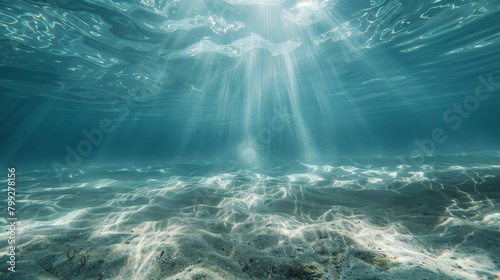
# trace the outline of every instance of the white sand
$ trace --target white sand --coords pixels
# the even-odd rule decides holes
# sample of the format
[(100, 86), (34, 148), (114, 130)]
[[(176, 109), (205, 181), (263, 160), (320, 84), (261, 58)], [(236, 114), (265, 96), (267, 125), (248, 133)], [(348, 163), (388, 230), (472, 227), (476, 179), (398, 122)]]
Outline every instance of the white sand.
[[(50, 171), (19, 173), (18, 188), (23, 190), (19, 208), (17, 265), (15, 274), (2, 272), (0, 278), (13, 279), (500, 279), (500, 165), (478, 164), (460, 167), (443, 163), (434, 163), (416, 170), (389, 162), (372, 165), (307, 165), (296, 162), (273, 167), (267, 166), (258, 171), (228, 170), (222, 165), (192, 164), (139, 168), (109, 166), (87, 168), (79, 175), (59, 183)], [(2, 251), (7, 252), (7, 242), (2, 242)], [(1, 240), (7, 240), (7, 232), (2, 232)], [(6, 266), (4, 255), (1, 266)]]

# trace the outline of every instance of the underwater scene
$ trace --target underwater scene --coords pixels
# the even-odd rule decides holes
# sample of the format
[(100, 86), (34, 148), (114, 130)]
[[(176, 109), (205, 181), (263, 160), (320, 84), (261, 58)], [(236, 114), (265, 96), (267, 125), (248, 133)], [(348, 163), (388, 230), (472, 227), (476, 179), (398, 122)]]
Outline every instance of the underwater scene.
[(378, 0), (7, 0), (0, 2), (0, 164), (1, 171), (0, 244), (0, 279), (230, 279), (324, 280), (345, 279), (471, 279), (500, 280), (500, 0), (446, 0), (424, 1)]

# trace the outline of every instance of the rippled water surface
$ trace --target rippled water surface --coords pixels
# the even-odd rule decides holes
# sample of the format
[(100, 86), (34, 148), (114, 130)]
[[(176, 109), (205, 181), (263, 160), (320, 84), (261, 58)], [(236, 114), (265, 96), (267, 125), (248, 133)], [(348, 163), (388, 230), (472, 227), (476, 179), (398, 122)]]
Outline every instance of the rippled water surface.
[[(78, 143), (79, 131), (98, 127), (102, 117), (116, 121), (118, 129), (110, 136), (119, 147), (134, 145), (137, 154), (151, 155), (148, 143), (133, 138), (132, 134), (153, 137), (166, 145), (155, 150), (165, 156), (172, 157), (217, 150), (217, 154), (231, 154), (242, 143), (252, 146), (263, 144), (264, 154), (306, 156), (321, 154), (384, 153), (402, 149), (401, 153), (410, 153), (414, 139), (428, 137), (433, 128), (444, 128), (451, 139), (441, 152), (459, 152), (465, 148), (476, 150), (495, 147), (499, 138), (497, 126), (493, 121), (500, 98), (493, 92), (498, 87), (499, 1), (356, 1), (190, 1), (51, 1), (3, 2), (0, 7), (0, 26), (2, 49), (0, 56), (3, 117), (12, 120), (4, 131), (22, 130), (16, 138), (26, 138), (26, 130), (33, 131), (47, 142), (56, 142), (63, 146)], [(7, 144), (31, 155), (35, 153), (43, 157), (66, 153), (64, 149), (50, 150), (23, 145), (13, 136)], [(25, 123), (26, 118), (17, 115), (34, 114), (39, 124)], [(460, 112), (453, 105), (465, 106), (475, 113), (471, 119), (468, 111)], [(109, 149), (102, 153), (118, 156), (122, 153)], [(72, 138), (64, 132), (76, 125)], [(479, 89), (485, 98), (477, 99), (474, 93)]]

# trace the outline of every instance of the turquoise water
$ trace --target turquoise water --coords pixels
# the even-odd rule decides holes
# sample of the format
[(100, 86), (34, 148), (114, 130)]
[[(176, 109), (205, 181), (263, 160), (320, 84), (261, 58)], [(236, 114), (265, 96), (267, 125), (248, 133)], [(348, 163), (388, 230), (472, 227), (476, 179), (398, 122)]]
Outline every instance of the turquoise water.
[[(300, 0), (78, 0), (49, 0), (45, 1), (5, 1), (0, 4), (0, 151), (3, 167), (17, 169), (18, 273), (2, 270), (0, 277), (27, 279), (127, 279), (347, 279), (497, 279), (500, 252), (499, 217), (500, 131), (498, 124), (500, 100), (500, 1)], [(2, 226), (8, 227), (8, 210), (2, 210)], [(7, 186), (8, 176), (0, 180)], [(78, 257), (70, 258), (73, 249)]]

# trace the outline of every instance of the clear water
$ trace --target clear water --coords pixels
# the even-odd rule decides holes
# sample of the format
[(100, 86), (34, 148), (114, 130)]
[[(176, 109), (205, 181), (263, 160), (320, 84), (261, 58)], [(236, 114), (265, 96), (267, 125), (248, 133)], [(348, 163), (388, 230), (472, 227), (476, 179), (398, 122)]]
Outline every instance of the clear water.
[[(51, 0), (43, 1), (5, 1), (0, 4), (0, 103), (2, 168), (16, 167), (16, 272), (8, 272), (10, 255), (3, 255), (0, 278), (27, 279), (498, 279), (500, 272), (500, 190), (500, 130), (498, 126), (500, 98), (500, 2), (496, 1), (198, 0), (78, 0)], [(8, 173), (3, 182), (2, 250), (9, 253)]]

